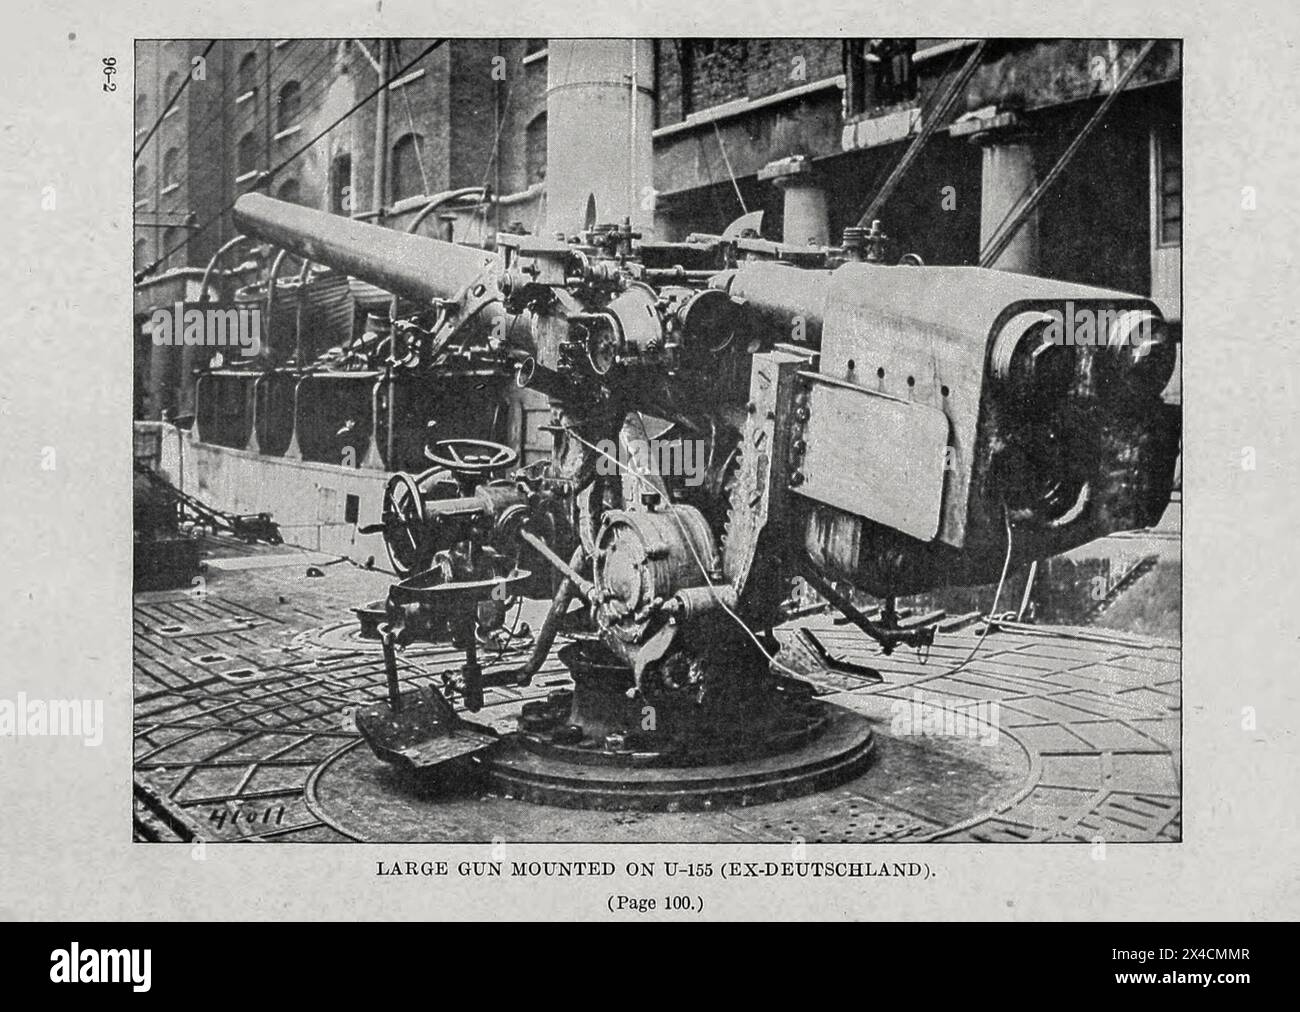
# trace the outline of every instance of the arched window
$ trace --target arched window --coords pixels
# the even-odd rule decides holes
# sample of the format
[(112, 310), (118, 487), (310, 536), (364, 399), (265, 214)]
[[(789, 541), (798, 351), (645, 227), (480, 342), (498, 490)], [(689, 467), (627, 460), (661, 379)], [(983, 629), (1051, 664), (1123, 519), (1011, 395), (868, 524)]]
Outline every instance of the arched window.
[(242, 176), (257, 169), (258, 143), (253, 131), (249, 131), (242, 136), (238, 143), (237, 150), (237, 175)]
[(1161, 247), (1181, 246), (1183, 207), (1183, 185), (1181, 124), (1168, 124), (1159, 129), (1157, 136), (1157, 156), (1156, 179), (1158, 189), (1157, 226), (1156, 244)]
[(145, 199), (148, 195), (148, 172), (147, 168), (144, 164), (140, 164), (135, 167), (134, 174), (135, 198), (137, 202)]
[(136, 272), (141, 270), (148, 265), (147, 242), (145, 238), (140, 238), (134, 241), (134, 264)]
[(177, 148), (173, 147), (167, 149), (164, 155), (162, 170), (162, 186), (166, 188), (179, 183), (179, 159), (180, 153)]
[(390, 199), (396, 201), (426, 192), (421, 163), (424, 149), (424, 139), (420, 134), (409, 133), (399, 138), (392, 148)]
[(280, 200), (297, 204), (300, 200), (300, 185), (297, 179), (288, 179), (277, 189), (277, 196)]
[(150, 125), (146, 121), (149, 115), (149, 101), (147, 95), (141, 94), (136, 96), (135, 101), (135, 117), (137, 130), (143, 129)]
[(532, 185), (542, 181), (546, 178), (547, 155), (546, 147), (547, 141), (547, 119), (544, 113), (531, 120), (526, 128), (526, 160), (527, 184)]
[(293, 125), (299, 120), (301, 113), (301, 89), (298, 81), (290, 81), (283, 85), (279, 92), (277, 112), (277, 131), (282, 131)]
[(330, 191), (330, 209), (333, 213), (350, 215), (354, 209), (355, 203), (352, 193), (352, 170), (350, 153), (340, 153), (334, 159), (331, 170)]
[(255, 51), (249, 51), (241, 60), (238, 67), (237, 78), (238, 91), (240, 95), (257, 91), (257, 56)]
[(175, 264), (184, 264), (186, 260), (185, 247), (187, 236), (184, 230), (177, 227), (169, 227), (163, 231), (163, 244), (159, 254), (166, 256), (164, 267)]

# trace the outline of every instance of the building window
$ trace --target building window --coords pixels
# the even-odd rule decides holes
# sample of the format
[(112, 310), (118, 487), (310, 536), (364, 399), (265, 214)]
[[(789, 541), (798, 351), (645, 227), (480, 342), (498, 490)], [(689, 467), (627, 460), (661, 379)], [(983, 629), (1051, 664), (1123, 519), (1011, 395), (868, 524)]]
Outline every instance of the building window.
[(527, 185), (532, 185), (543, 181), (546, 177), (547, 161), (547, 116), (543, 113), (531, 121), (526, 128), (526, 177)]
[(278, 99), (277, 116), (277, 131), (283, 131), (295, 124), (299, 120), (301, 113), (301, 89), (298, 81), (288, 81), (280, 90)]
[(1182, 197), (1181, 125), (1176, 125), (1157, 132), (1156, 172), (1156, 187), (1157, 245), (1164, 247), (1181, 245)]
[(392, 202), (423, 193), (425, 189), (422, 165), (424, 139), (420, 134), (409, 133), (399, 138), (392, 148), (390, 196)]
[(163, 231), (163, 244), (161, 252), (166, 258), (166, 263), (175, 263), (184, 264), (186, 260), (184, 247), (187, 241), (185, 230), (177, 227), (169, 227)]
[(149, 101), (146, 95), (141, 94), (136, 97), (135, 102), (135, 117), (137, 130), (145, 129), (147, 125), (145, 121), (148, 119), (149, 111)]
[(915, 100), (917, 96), (917, 79), (912, 61), (916, 48), (916, 39), (857, 39), (847, 43), (846, 61), (846, 74), (848, 111), (851, 115), (871, 112)]
[(241, 95), (251, 92), (255, 94), (257, 90), (257, 57), (256, 52), (249, 51), (240, 61), (237, 74), (238, 91)]
[(237, 150), (237, 175), (242, 176), (257, 169), (258, 144), (254, 132), (250, 131), (242, 136), (238, 143)]
[(148, 171), (146, 165), (140, 164), (135, 167), (134, 174), (135, 199), (137, 203), (146, 199), (148, 195)]
[(350, 153), (341, 153), (335, 157), (331, 170), (330, 193), (330, 210), (337, 214), (351, 214), (354, 209), (354, 201), (352, 195), (352, 173)]
[(170, 103), (175, 96), (179, 88), (179, 76), (177, 72), (173, 71), (166, 76), (164, 83), (163, 90), (164, 101)]
[(283, 201), (293, 203), (300, 203), (300, 185), (297, 179), (288, 179), (277, 189), (277, 198)]
[(148, 266), (147, 241), (143, 238), (135, 240), (134, 247), (134, 260), (135, 270), (139, 271)]
[(166, 150), (164, 155), (162, 169), (162, 185), (164, 189), (179, 183), (179, 150), (173, 147)]

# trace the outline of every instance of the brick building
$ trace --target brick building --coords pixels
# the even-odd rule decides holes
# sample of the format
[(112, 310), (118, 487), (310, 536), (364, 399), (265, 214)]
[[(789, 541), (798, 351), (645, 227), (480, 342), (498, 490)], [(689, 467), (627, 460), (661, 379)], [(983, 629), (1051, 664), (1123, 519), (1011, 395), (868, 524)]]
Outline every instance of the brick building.
[[(389, 40), (386, 54), (376, 40), (219, 40), (206, 52), (206, 41), (140, 41), (136, 55), (136, 144), (143, 140), (188, 73), (194, 76), (142, 152), (135, 172), (135, 255), (137, 271), (166, 255), (160, 270), (203, 265), (234, 232), (228, 208), (239, 194), (256, 189), (305, 205), (369, 218), (382, 206), (400, 221), (412, 197), (467, 186), (489, 186), (495, 194), (524, 194), (545, 176), (545, 40), (457, 40), (439, 47), (388, 85), (385, 95), (365, 103), (268, 180), (263, 175), (296, 152), (378, 86), (381, 68), (387, 78), (413, 60), (432, 40)], [(480, 211), (475, 234), (456, 238), (479, 242), (496, 231), (496, 212), (508, 214), (509, 198)], [(375, 180), (376, 144), (387, 150), (386, 171)], [(502, 141), (492, 156), (498, 131)]]
[[(547, 96), (570, 83), (574, 49), (538, 39), (451, 40), (432, 52), (267, 181), (264, 176), (419, 53), (431, 40), (403, 39), (382, 44), (375, 40), (220, 40), (194, 72), (207, 41), (141, 42), (136, 52), (137, 145), (188, 72), (196, 75), (143, 151), (136, 168), (137, 269), (174, 250), (160, 269), (202, 265), (234, 234), (227, 209), (238, 194), (254, 187), (304, 204), (404, 227), (427, 194), (485, 185), (493, 196), (426, 221), (421, 230), (485, 245), (515, 221), (531, 231), (546, 230)], [(648, 56), (632, 74), (648, 96), (653, 154), (652, 228), (661, 239), (719, 230), (745, 210), (765, 210), (765, 235), (793, 242), (836, 241), (874, 195), (971, 49), (974, 40), (858, 39), (678, 39), (629, 46)], [(1053, 163), (1133, 60), (1141, 40), (1021, 40), (989, 43), (973, 76), (879, 216), (900, 250), (914, 251), (928, 263), (975, 263), (998, 227)], [(1173, 321), (1180, 319), (1181, 175), (1181, 46), (1164, 40), (1155, 47), (997, 266), (1153, 295)], [(618, 153), (623, 138), (591, 135), (580, 145), (584, 158)], [(387, 170), (376, 180), (375, 150), (386, 151)], [(552, 65), (551, 49), (566, 54), (563, 65)]]
[[(923, 122), (938, 90), (965, 59), (971, 40), (893, 39), (661, 40), (656, 55), (657, 123), (653, 138), (660, 227), (671, 238), (690, 231), (716, 231), (746, 208), (767, 211), (768, 233), (779, 237), (785, 193), (771, 182), (771, 163), (801, 158), (809, 184), (825, 193), (830, 241), (864, 209)], [(1003, 40), (987, 46), (977, 70), (916, 164), (879, 214), (889, 235), (929, 263), (974, 264), (993, 230), (1026, 190), (1047, 172), (1140, 48), (1140, 40)], [(1159, 42), (1018, 237), (1020, 258), (1010, 267), (1047, 276), (1153, 294), (1171, 318), (1180, 317), (1178, 266), (1181, 238), (1181, 48), (1177, 42)]]

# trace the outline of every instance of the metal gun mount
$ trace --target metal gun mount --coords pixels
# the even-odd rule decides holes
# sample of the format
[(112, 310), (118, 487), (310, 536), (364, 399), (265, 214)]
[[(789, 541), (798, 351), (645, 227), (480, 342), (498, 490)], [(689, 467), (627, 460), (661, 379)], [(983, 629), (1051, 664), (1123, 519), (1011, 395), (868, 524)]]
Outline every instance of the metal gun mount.
[[(887, 599), (944, 585), (993, 582), (1002, 568), (1059, 553), (1112, 531), (1151, 525), (1168, 502), (1178, 444), (1177, 420), (1161, 409), (1160, 394), (1172, 372), (1175, 350), (1155, 304), (1129, 294), (978, 268), (883, 264), (879, 246), (853, 231), (838, 248), (788, 247), (736, 231), (674, 243), (645, 241), (627, 225), (597, 225), (565, 241), (502, 234), (495, 254), (387, 230), (250, 194), (235, 205), (240, 229), (427, 306), (403, 369), (432, 372), (452, 346), (550, 397), (554, 451), (550, 461), (518, 469), (510, 448), (462, 444), (430, 448), (432, 470), (391, 478), (380, 525), (401, 582), (388, 600), (389, 635), (432, 637), (493, 618), (491, 591), (505, 585), (553, 597), (520, 680), (538, 670), (574, 597), (583, 601), (594, 635), (561, 651), (576, 687), (525, 708), (517, 733), (481, 742), (474, 759), (499, 785), (534, 800), (582, 806), (685, 807), (790, 796), (853, 774), (868, 758), (872, 737), (863, 720), (812, 698), (807, 683), (773, 671), (774, 627), (789, 578), (803, 574), (886, 650), (929, 642), (934, 629), (870, 621), (852, 605), (852, 589)], [(361, 726), (382, 758), (403, 761), (375, 733)], [(399, 725), (402, 701), (395, 689), (385, 720)], [(432, 579), (439, 592), (411, 594)]]

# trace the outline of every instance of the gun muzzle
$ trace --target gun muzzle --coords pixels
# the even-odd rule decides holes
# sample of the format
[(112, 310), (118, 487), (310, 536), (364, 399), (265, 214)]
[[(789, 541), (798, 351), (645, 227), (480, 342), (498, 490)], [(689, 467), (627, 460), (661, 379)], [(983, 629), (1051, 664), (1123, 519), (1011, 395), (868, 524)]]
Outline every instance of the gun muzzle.
[(274, 199), (255, 192), (240, 197), (234, 206), (234, 223), (242, 233), (271, 243), (318, 264), (325, 265), (406, 298), (422, 302), (455, 298), (484, 275), (485, 270), (498, 259), (495, 254), (422, 236), (404, 233)]

